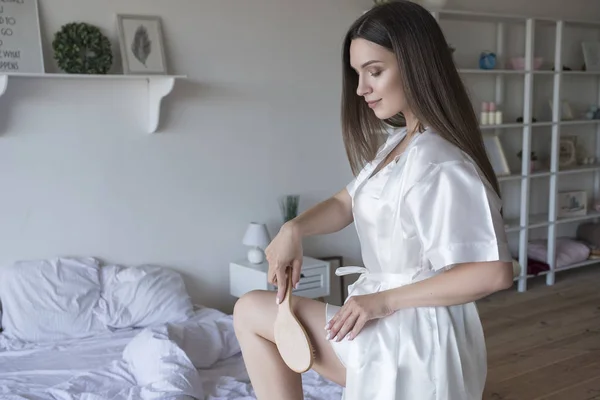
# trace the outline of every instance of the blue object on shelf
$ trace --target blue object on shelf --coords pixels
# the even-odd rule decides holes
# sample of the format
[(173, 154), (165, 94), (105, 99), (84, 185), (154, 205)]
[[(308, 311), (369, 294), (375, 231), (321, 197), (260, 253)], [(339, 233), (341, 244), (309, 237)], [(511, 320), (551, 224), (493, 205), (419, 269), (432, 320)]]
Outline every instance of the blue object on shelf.
[(589, 120), (599, 120), (600, 118), (600, 108), (598, 105), (592, 104), (589, 108), (585, 113), (585, 118)]
[(480, 69), (491, 70), (489, 69), (494, 69), (496, 65), (496, 54), (492, 52), (488, 51), (487, 51), (480, 53), (479, 64)]

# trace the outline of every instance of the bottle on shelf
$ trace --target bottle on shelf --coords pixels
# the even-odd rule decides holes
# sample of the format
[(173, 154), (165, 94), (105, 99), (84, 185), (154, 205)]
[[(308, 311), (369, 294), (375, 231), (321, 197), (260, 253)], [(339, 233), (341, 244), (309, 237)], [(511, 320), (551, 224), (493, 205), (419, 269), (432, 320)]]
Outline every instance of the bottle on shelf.
[(494, 121), (496, 125), (501, 125), (503, 122), (503, 118), (502, 111), (498, 109), (497, 108), (494, 114)]
[(488, 125), (489, 123), (489, 103), (487, 102), (482, 102), (480, 117), (480, 123), (483, 125)]
[(480, 121), (481, 125), (498, 125), (502, 124), (503, 118), (502, 111), (498, 109), (495, 102), (482, 102), (481, 108)]

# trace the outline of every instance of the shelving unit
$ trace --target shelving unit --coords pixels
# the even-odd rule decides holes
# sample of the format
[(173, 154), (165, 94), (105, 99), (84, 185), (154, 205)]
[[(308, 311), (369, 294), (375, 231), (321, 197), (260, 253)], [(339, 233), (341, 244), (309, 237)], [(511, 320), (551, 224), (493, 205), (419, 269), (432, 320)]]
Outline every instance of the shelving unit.
[[(506, 231), (513, 248), (517, 249), (521, 273), (516, 279), (520, 293), (527, 290), (527, 280), (534, 276), (528, 274), (528, 244), (533, 236), (547, 239), (547, 259), (550, 270), (537, 275), (546, 275), (546, 285), (554, 285), (557, 272), (600, 263), (600, 259), (592, 259), (559, 268), (556, 262), (557, 238), (570, 235), (559, 235), (559, 229), (569, 226), (572, 232), (579, 223), (600, 220), (600, 213), (593, 209), (594, 202), (600, 198), (600, 120), (588, 120), (576, 115), (574, 120), (561, 120), (561, 105), (563, 100), (600, 104), (600, 71), (581, 71), (583, 56), (581, 45), (582, 38), (600, 40), (600, 22), (566, 20), (448, 10), (431, 11), (444, 30), (448, 40), (456, 49), (455, 58), (461, 75), (474, 99), (485, 85), (489, 94), (482, 96), (482, 101), (494, 101), (504, 111), (510, 108), (516, 116), (523, 117), (522, 124), (505, 114), (501, 125), (482, 125), (481, 129), (487, 134), (496, 135), (513, 150), (522, 150), (523, 160), (513, 162), (521, 172), (498, 176), (504, 200)], [(577, 136), (589, 142), (597, 163), (559, 168), (559, 141), (561, 134), (572, 130), (583, 130)], [(588, 211), (586, 216), (559, 218), (557, 212), (558, 193), (566, 186), (571, 191), (575, 184), (588, 193)], [(547, 151), (550, 162), (543, 168), (529, 172), (530, 154), (537, 142)], [(497, 69), (485, 70), (478, 68), (478, 55), (483, 50), (493, 50), (497, 56)], [(506, 68), (510, 56), (525, 57), (525, 70), (515, 70)], [(567, 79), (585, 80), (585, 90), (569, 95)], [(544, 53), (551, 57), (544, 57), (547, 67), (534, 71), (534, 58)], [(488, 39), (488, 48), (478, 48), (482, 36)], [(546, 118), (538, 118), (539, 110), (548, 109)], [(469, 29), (470, 22), (478, 35), (464, 33)], [(479, 111), (481, 102), (473, 100), (475, 110)], [(520, 93), (507, 94), (517, 86)], [(564, 65), (570, 66), (573, 70), (562, 71)], [(552, 107), (550, 112), (547, 100), (551, 100)], [(470, 84), (469, 80), (475, 80), (478, 84)], [(594, 178), (591, 184), (589, 175)]]
[(49, 73), (0, 73), (0, 96), (4, 95), (8, 86), (9, 81), (16, 79), (59, 79), (80, 80), (84, 81), (89, 80), (112, 80), (135, 81), (143, 80), (147, 82), (147, 104), (143, 106), (148, 107), (148, 114), (147, 129), (148, 133), (156, 133), (160, 118), (160, 111), (163, 98), (170, 94), (177, 79), (187, 79), (186, 75), (97, 75), (75, 74)]

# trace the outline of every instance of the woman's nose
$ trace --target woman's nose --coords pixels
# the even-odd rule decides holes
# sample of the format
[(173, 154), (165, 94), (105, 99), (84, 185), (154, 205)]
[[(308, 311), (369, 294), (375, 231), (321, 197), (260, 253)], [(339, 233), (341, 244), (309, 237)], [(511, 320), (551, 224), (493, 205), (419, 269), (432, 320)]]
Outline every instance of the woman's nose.
[(356, 93), (360, 96), (364, 96), (370, 92), (370, 89), (368, 85), (367, 85), (360, 77), (359, 80)]

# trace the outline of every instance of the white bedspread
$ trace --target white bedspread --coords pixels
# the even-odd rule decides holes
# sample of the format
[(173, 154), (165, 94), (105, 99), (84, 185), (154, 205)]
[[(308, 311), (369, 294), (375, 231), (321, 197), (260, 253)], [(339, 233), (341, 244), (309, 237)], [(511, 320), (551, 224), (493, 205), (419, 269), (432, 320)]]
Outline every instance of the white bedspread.
[[(248, 379), (248, 378), (241, 355), (237, 355), (218, 363), (210, 370), (199, 371), (203, 382), (204, 391), (207, 395), (206, 400), (255, 400), (256, 398)], [(342, 390), (340, 386), (325, 379), (313, 371), (308, 371), (302, 375), (304, 394), (304, 400), (340, 400), (342, 395)]]
[[(39, 345), (8, 340), (0, 334), (0, 399), (13, 400), (131, 400), (178, 399), (237, 400), (256, 399), (247, 376), (233, 329), (231, 317), (215, 310), (206, 308), (197, 311), (196, 315), (185, 323), (174, 325), (163, 325), (142, 330), (127, 329), (83, 339), (64, 341), (43, 345)], [(311, 371), (303, 375), (306, 400), (340, 400), (341, 388)]]

